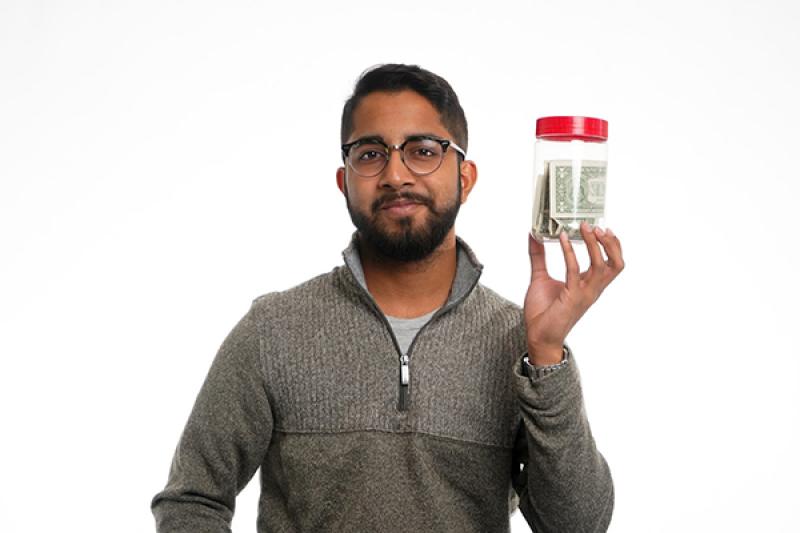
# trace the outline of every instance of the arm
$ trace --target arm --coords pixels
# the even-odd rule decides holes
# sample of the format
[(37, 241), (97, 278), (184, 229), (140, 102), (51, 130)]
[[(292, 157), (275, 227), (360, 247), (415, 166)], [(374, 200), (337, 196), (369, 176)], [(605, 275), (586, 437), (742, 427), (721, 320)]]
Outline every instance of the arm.
[[(523, 471), (514, 470), (515, 486), (520, 497), (520, 507), (532, 530), (542, 533), (587, 532), (601, 532), (607, 530), (613, 507), (613, 487), (608, 466), (596, 448), (585, 412), (577, 368), (566, 350), (567, 363), (555, 370), (530, 376), (521, 358), (515, 363), (514, 382), (519, 401), (522, 419), (516, 441), (516, 465), (523, 464)], [(538, 367), (560, 364), (567, 334), (624, 267), (620, 242), (614, 234), (582, 223), (581, 233), (591, 260), (590, 268), (581, 274), (574, 250), (565, 232), (559, 235), (566, 265), (566, 282), (555, 280), (547, 272), (544, 246), (529, 236), (529, 253), (531, 261), (531, 282), (525, 299), (524, 316), (530, 363)], [(601, 243), (609, 259), (604, 260)]]
[(151, 506), (158, 533), (218, 533), (229, 532), (237, 495), (249, 481), (261, 463), (269, 444), (272, 430), (272, 416), (264, 384), (258, 333), (255, 321), (255, 306), (249, 310), (225, 339), (216, 356), (197, 398), (174, 455), (166, 487), (153, 498)]
[(567, 363), (542, 377), (532, 377), (521, 357), (517, 360), (514, 370), (514, 384), (519, 401), (522, 419), (515, 442), (513, 480), (514, 487), (520, 498), (519, 507), (532, 530), (538, 533), (603, 532), (607, 530), (613, 510), (614, 498), (612, 479), (606, 462), (596, 448), (584, 409), (578, 370), (567, 347)]

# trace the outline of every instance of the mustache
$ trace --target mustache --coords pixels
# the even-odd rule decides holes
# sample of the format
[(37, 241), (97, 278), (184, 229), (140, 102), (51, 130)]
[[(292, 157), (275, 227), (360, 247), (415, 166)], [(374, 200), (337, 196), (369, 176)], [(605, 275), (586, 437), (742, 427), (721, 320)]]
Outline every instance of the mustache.
[(432, 202), (429, 198), (417, 193), (409, 192), (404, 192), (400, 193), (391, 193), (377, 199), (372, 203), (372, 212), (377, 213), (385, 204), (398, 201), (399, 200), (406, 200), (415, 202), (425, 206), (434, 211), (434, 207)]

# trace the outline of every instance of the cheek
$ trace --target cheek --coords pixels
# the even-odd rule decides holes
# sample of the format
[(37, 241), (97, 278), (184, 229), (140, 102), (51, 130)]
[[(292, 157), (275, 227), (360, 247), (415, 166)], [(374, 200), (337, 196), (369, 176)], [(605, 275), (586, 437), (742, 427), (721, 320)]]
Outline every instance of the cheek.
[(344, 184), (344, 188), (346, 197), (351, 206), (355, 206), (362, 210), (366, 210), (368, 207), (371, 200), (366, 189), (358, 184), (354, 184), (350, 179), (345, 179)]

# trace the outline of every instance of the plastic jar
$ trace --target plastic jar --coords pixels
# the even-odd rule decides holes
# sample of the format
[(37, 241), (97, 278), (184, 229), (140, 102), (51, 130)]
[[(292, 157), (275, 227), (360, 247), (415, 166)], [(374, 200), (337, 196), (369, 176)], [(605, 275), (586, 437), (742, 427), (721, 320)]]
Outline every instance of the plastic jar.
[(537, 241), (557, 241), (561, 232), (566, 231), (571, 240), (581, 240), (580, 223), (585, 220), (592, 226), (605, 226), (605, 214), (608, 124), (606, 120), (596, 118), (573, 116), (540, 117), (536, 124), (535, 165), (532, 235)]

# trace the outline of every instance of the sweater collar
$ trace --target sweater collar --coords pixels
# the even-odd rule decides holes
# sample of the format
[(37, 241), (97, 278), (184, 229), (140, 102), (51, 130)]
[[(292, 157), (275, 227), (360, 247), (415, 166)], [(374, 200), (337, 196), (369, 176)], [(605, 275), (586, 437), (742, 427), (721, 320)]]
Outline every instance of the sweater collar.
[[(470, 247), (461, 238), (456, 236), (457, 259), (456, 272), (448, 299), (443, 308), (447, 308), (456, 304), (468, 296), (479, 280), (483, 267)], [(346, 267), (356, 281), (367, 294), (369, 294), (358, 249), (358, 231), (353, 233), (349, 246), (342, 253)]]

